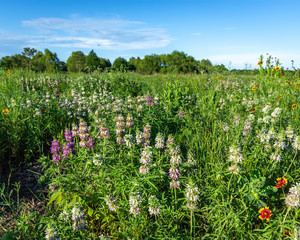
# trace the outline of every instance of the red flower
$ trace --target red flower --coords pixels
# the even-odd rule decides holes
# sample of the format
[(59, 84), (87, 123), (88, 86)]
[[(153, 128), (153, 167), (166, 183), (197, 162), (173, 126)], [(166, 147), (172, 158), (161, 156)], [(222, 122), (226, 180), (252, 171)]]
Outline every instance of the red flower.
[(266, 207), (260, 209), (259, 212), (260, 213), (259, 218), (262, 220), (266, 219), (268, 221), (270, 216), (272, 216), (272, 213), (270, 209), (269, 211), (269, 207), (266, 206)]
[(288, 180), (284, 177), (280, 178), (277, 178), (277, 186), (274, 187), (276, 188), (281, 188), (285, 186), (287, 184)]

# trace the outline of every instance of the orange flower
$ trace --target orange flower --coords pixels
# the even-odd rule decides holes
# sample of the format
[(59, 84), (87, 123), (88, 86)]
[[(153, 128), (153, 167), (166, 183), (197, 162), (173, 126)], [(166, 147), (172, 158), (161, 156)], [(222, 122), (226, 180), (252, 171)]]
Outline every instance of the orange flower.
[(277, 186), (274, 187), (276, 188), (281, 188), (285, 186), (287, 184), (288, 180), (284, 177), (282, 178), (277, 178)]
[(269, 211), (269, 207), (265, 206), (267, 207), (261, 208), (258, 212), (260, 213), (259, 218), (262, 220), (266, 219), (268, 221), (270, 217), (271, 215), (272, 217), (272, 213), (270, 209)]
[(7, 109), (5, 109), (2, 111), (4, 114), (8, 114), (9, 110)]

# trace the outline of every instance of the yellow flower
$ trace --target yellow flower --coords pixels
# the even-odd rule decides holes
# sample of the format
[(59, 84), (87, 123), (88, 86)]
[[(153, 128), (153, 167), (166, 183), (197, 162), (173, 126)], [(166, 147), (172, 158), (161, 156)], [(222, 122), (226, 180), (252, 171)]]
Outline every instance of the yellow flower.
[(292, 109), (295, 109), (297, 106), (297, 104), (295, 103), (293, 104), (292, 105)]
[(253, 91), (257, 90), (257, 88), (258, 87), (254, 86), (250, 89)]
[(259, 61), (257, 64), (257, 66), (261, 65), (263, 62), (264, 61)]
[(2, 112), (2, 113), (7, 114), (8, 114), (9, 110), (8, 109), (4, 109)]
[(278, 70), (282, 69), (278, 66), (277, 66), (273, 69)]
[(293, 83), (290, 81), (286, 83), (289, 85), (291, 85)]

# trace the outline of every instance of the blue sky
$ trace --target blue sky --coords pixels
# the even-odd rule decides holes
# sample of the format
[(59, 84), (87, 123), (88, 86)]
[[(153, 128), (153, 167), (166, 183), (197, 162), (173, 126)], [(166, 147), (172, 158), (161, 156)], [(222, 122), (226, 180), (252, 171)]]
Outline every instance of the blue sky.
[(31, 47), (41, 50), (48, 48), (51, 52), (56, 52), (60, 60), (66, 61), (73, 51), (82, 51), (87, 55), (92, 49), (101, 57), (108, 58), (112, 61), (119, 56), (129, 59), (131, 57), (141, 57), (152, 54), (165, 54), (170, 53), (174, 50), (183, 51), (197, 59), (210, 59), (213, 64), (223, 64), (227, 67), (234, 68), (256, 67), (259, 56), (269, 54), (280, 59), (284, 67), (291, 67), (291, 60), (294, 60), (294, 66), (300, 69), (300, 0), (289, 1), (269, 0), (175, 0), (137, 0), (133, 1), (127, 0), (112, 1), (68, 0), (26, 0), (12, 1), (0, 0), (0, 57), (21, 53), (24, 47)]

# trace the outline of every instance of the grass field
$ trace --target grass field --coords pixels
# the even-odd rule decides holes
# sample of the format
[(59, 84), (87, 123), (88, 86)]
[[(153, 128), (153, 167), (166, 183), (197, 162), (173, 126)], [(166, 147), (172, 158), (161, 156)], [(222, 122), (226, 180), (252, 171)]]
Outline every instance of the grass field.
[[(138, 75), (131, 73), (56, 74), (37, 74), (25, 72), (1, 71), (0, 94), (0, 162), (1, 170), (0, 208), (2, 216), (0, 220), (2, 239), (212, 239), (296, 239), (300, 237), (299, 206), (300, 189), (299, 156), (300, 145), (299, 100), (300, 77), (291, 72), (284, 73), (281, 68), (272, 68), (261, 63), (259, 74), (254, 76), (222, 75)], [(19, 194), (24, 182), (12, 183), (6, 176), (20, 164), (30, 166), (37, 162), (42, 167), (38, 181), (42, 194), (34, 196), (33, 204), (23, 201)]]

